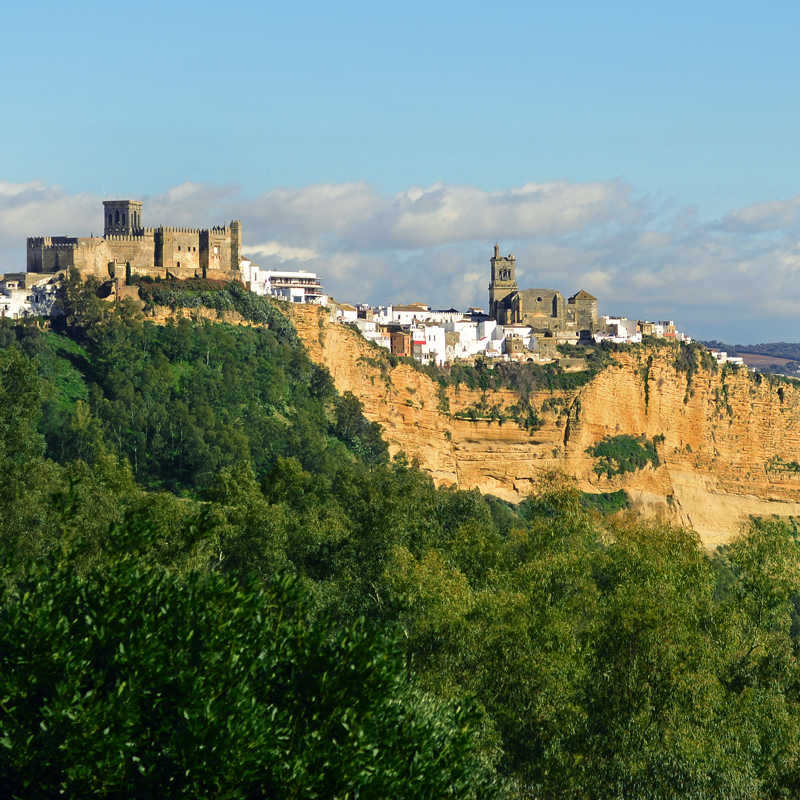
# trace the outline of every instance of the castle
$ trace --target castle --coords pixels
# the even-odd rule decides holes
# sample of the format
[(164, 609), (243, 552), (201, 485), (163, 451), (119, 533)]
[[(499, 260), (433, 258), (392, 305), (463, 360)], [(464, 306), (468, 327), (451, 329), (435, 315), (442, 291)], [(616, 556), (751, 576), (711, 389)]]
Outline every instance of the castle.
[(519, 290), (516, 281), (514, 255), (501, 256), (496, 244), (491, 262), (491, 281), (489, 287), (489, 316), (502, 325), (529, 325), (534, 331), (543, 333), (570, 330), (595, 332), (598, 322), (598, 304), (596, 298), (582, 289), (565, 301), (560, 292), (546, 289), (531, 289)]
[(200, 277), (229, 280), (238, 279), (242, 244), (241, 221), (232, 221), (229, 225), (205, 229), (165, 227), (147, 228), (142, 225), (142, 202), (130, 200), (103, 201), (104, 235), (100, 237), (41, 236), (27, 238), (27, 271), (37, 273), (51, 273), (74, 268), (84, 275), (93, 275), (100, 279), (118, 278), (127, 280), (133, 276), (189, 278)]

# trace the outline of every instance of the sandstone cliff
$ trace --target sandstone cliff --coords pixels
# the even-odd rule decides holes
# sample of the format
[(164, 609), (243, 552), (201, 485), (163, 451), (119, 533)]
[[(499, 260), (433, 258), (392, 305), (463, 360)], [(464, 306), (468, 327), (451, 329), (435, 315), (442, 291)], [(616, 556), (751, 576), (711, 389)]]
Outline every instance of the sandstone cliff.
[[(543, 424), (532, 431), (511, 420), (461, 419), (469, 409), (495, 407), (506, 412), (520, 401), (513, 390), (485, 391), (445, 387), (405, 363), (391, 368), (375, 347), (346, 326), (330, 323), (323, 309), (307, 306), (292, 308), (295, 325), (312, 358), (329, 369), (339, 391), (352, 391), (363, 402), (365, 415), (381, 425), (392, 452), (403, 451), (440, 483), (481, 490), (515, 502), (523, 499), (544, 471), (557, 468), (575, 477), (582, 491), (599, 492), (624, 488), (640, 511), (694, 528), (709, 548), (732, 537), (748, 515), (800, 515), (800, 472), (787, 465), (800, 461), (800, 391), (793, 386), (756, 379), (744, 370), (702, 369), (690, 376), (676, 369), (674, 351), (668, 348), (637, 349), (616, 355), (616, 362), (595, 376), (590, 383), (572, 391), (535, 390), (530, 399)], [(595, 475), (595, 461), (585, 450), (593, 444), (617, 433), (665, 438), (657, 445), (661, 465), (609, 478)]]

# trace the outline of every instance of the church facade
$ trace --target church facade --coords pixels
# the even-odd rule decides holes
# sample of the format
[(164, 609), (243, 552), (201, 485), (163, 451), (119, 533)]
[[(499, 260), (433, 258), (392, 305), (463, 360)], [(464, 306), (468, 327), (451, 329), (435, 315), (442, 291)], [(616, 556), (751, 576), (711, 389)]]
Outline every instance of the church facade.
[(500, 324), (530, 326), (534, 331), (543, 333), (565, 331), (595, 330), (598, 322), (598, 306), (596, 298), (584, 290), (579, 291), (565, 301), (561, 293), (552, 289), (519, 289), (516, 282), (515, 268), (516, 260), (512, 253), (502, 257), (496, 244), (490, 261), (489, 316)]
[(142, 223), (142, 202), (131, 200), (110, 200), (103, 203), (104, 233), (102, 237), (39, 236), (27, 238), (27, 271), (38, 273), (51, 273), (74, 268), (84, 275), (93, 275), (102, 280), (137, 276), (189, 278), (202, 277), (229, 280), (238, 278), (242, 243), (241, 221), (235, 220), (228, 225), (209, 228), (144, 227)]

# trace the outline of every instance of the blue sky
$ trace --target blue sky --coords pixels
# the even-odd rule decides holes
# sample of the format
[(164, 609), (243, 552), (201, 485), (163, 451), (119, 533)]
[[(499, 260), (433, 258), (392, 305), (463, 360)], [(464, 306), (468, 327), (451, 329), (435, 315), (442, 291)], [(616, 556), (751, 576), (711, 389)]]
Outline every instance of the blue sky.
[[(223, 213), (241, 216), (252, 245), (279, 242), (261, 251), (285, 262), (304, 251), (338, 296), (365, 286), (357, 277), (367, 265), (374, 273), (367, 300), (422, 299), (444, 303), (458, 288), (458, 300), (484, 301), (487, 253), (496, 238), (528, 261), (528, 274), (572, 294), (583, 281), (607, 309), (674, 318), (699, 335), (739, 338), (797, 338), (792, 322), (800, 295), (794, 284), (800, 224), (794, 199), (798, 193), (800, 5), (793, 3), (537, 3), (271, 4), (143, 3), (127, 6), (117, 2), (61, 4), (35, 2), (4, 9), (0, 71), (0, 181), (7, 185), (0, 207), (0, 258), (13, 261), (24, 252), (24, 236), (56, 222), (100, 226), (99, 214), (76, 211), (110, 195), (146, 198), (153, 209), (178, 218), (184, 211), (169, 204), (191, 195), (195, 224), (212, 224)], [(583, 220), (576, 227), (539, 224), (536, 205), (520, 222), (484, 213), (474, 235), (441, 223), (449, 214), (472, 220), (484, 201), (495, 208), (524, 187), (560, 185), (558, 215)], [(412, 197), (438, 205), (440, 231), (403, 240), (386, 215)], [(748, 298), (748, 284), (771, 279), (783, 305), (773, 308), (766, 300), (744, 320), (736, 305)], [(604, 186), (611, 200), (589, 219), (569, 209), (591, 186)], [(326, 223), (343, 195), (360, 198), (354, 208), (339, 206), (346, 225)], [(689, 280), (693, 303), (667, 286)], [(729, 284), (723, 298), (701, 299), (722, 281)], [(480, 274), (471, 290), (458, 281), (459, 272)], [(354, 214), (373, 221), (371, 226), (354, 225)], [(280, 197), (296, 214), (274, 206)]]

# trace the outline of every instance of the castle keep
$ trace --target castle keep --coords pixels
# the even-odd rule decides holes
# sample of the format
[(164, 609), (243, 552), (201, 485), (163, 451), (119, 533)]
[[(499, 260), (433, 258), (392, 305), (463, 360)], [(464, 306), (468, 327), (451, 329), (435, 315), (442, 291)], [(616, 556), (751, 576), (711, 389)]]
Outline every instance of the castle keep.
[(515, 273), (515, 257), (511, 254), (502, 257), (496, 244), (490, 261), (491, 267), (489, 291), (489, 315), (501, 325), (529, 325), (534, 331), (543, 333), (567, 330), (581, 330), (596, 331), (598, 319), (598, 306), (596, 298), (584, 290), (579, 291), (565, 302), (560, 292), (548, 289), (518, 289)]
[(42, 236), (27, 238), (27, 272), (48, 273), (74, 268), (84, 275), (93, 275), (101, 279), (137, 276), (188, 278), (197, 277), (231, 280), (238, 278), (242, 241), (241, 223), (237, 219), (228, 225), (206, 229), (165, 227), (147, 228), (142, 225), (142, 202), (130, 200), (103, 201), (104, 235), (100, 237)]

